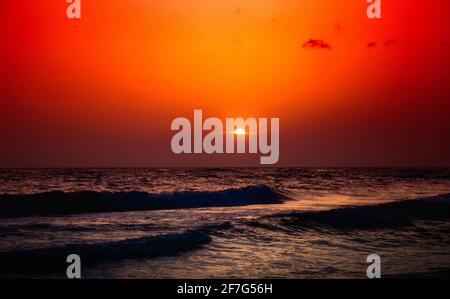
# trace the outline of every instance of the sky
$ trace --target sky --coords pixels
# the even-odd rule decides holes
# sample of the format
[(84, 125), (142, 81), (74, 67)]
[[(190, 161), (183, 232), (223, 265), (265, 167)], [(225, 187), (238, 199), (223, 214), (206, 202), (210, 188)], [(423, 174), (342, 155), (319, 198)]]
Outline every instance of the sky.
[(450, 3), (446, 0), (382, 0), (382, 19), (371, 20), (366, 17), (366, 0), (335, 1), (331, 0), (174, 0), (156, 1), (134, 0), (82, 0), (82, 19), (72, 20), (66, 18), (66, 0), (5, 0), (0, 2), (0, 167), (113, 167), (206, 166), (259, 166), (259, 155), (175, 155), (169, 146), (172, 137), (171, 122), (178, 117), (193, 118), (193, 109), (202, 109), (205, 117), (280, 118), (280, 160), (276, 166), (333, 167), (348, 166), (400, 167), (417, 166), (450, 166)]

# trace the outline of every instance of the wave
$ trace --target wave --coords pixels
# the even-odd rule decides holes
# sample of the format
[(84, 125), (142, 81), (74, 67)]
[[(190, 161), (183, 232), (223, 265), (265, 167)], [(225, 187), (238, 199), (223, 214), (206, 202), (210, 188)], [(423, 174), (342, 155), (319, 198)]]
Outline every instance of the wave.
[(329, 227), (339, 229), (364, 229), (394, 227), (412, 225), (415, 220), (426, 220), (445, 221), (450, 220), (450, 194), (443, 194), (438, 196), (420, 199), (399, 201), (375, 205), (339, 208), (325, 211), (303, 212), (298, 212), (287, 214), (279, 214), (262, 217), (256, 221), (247, 222), (247, 224), (254, 227), (261, 227), (269, 229), (296, 228), (308, 228)]
[(65, 231), (70, 232), (90, 232), (113, 231), (119, 230), (128, 231), (150, 231), (163, 228), (165, 226), (161, 226), (155, 223), (148, 223), (136, 224), (132, 223), (128, 224), (124, 223), (111, 223), (105, 224), (83, 225), (66, 225), (68, 224), (61, 225), (45, 223), (27, 223), (25, 224), (0, 224), (0, 236), (7, 235), (18, 234), (22, 234), (27, 231), (33, 231), (40, 230), (38, 231), (59, 232)]
[(137, 191), (127, 192), (104, 192), (84, 191), (67, 193), (58, 191), (34, 194), (20, 195), (0, 195), (0, 218), (35, 216), (43, 216), (62, 215), (82, 213), (115, 212), (138, 211), (165, 209), (181, 209), (207, 207), (230, 206), (239, 206), (261, 204), (282, 204), (287, 197), (269, 186), (265, 185), (256, 185), (240, 188), (217, 191), (185, 191), (155, 194)]
[(24, 250), (9, 252), (0, 252), (0, 273), (20, 272), (51, 271), (58, 270), (65, 271), (67, 266), (66, 259), (68, 255), (73, 254), (79, 255), (83, 264), (94, 264), (121, 260), (126, 259), (150, 258), (175, 255), (181, 252), (197, 249), (211, 241), (210, 234), (217, 230), (227, 229), (232, 225), (228, 223), (211, 226), (206, 226), (177, 233), (143, 237), (110, 242), (83, 244), (71, 244), (60, 247), (54, 247)]

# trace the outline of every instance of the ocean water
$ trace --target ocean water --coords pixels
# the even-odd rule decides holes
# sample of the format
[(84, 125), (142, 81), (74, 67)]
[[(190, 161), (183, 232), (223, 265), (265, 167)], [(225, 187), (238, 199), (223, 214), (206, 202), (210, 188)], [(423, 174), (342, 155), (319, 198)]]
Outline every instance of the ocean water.
[(81, 256), (83, 278), (366, 278), (366, 256), (376, 254), (382, 258), (382, 277), (450, 277), (450, 169), (434, 169), (268, 168), (231, 168), (213, 169), (193, 168), (141, 169), (0, 169), (0, 277), (32, 277), (65, 278), (66, 256), (75, 253)]

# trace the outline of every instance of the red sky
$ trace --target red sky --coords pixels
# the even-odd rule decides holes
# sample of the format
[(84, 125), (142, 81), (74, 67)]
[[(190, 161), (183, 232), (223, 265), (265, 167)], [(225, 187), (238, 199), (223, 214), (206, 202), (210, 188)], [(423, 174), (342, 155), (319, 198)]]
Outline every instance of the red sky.
[[(182, 116), (192, 118), (193, 109), (203, 109), (205, 117), (280, 117), (280, 166), (450, 166), (450, 3), (446, 0), (382, 0), (382, 20), (370, 20), (365, 16), (366, 0), (296, 0), (167, 0), (163, 1), (121, 0), (82, 0), (82, 20), (68, 20), (65, 14), (66, 0), (5, 0), (0, 2), (0, 167), (229, 166), (259, 166), (259, 156), (221, 155), (174, 155), (170, 148), (170, 124), (174, 118)], [(330, 49), (301, 47), (310, 39), (321, 40), (330, 45)]]

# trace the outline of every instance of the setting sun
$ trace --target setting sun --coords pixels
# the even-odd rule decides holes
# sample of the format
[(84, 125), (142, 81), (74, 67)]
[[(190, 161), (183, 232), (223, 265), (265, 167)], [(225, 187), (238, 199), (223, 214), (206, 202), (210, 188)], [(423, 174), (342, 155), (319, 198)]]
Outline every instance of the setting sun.
[(245, 135), (246, 133), (246, 131), (245, 130), (241, 128), (237, 128), (234, 132), (234, 134), (239, 135)]

